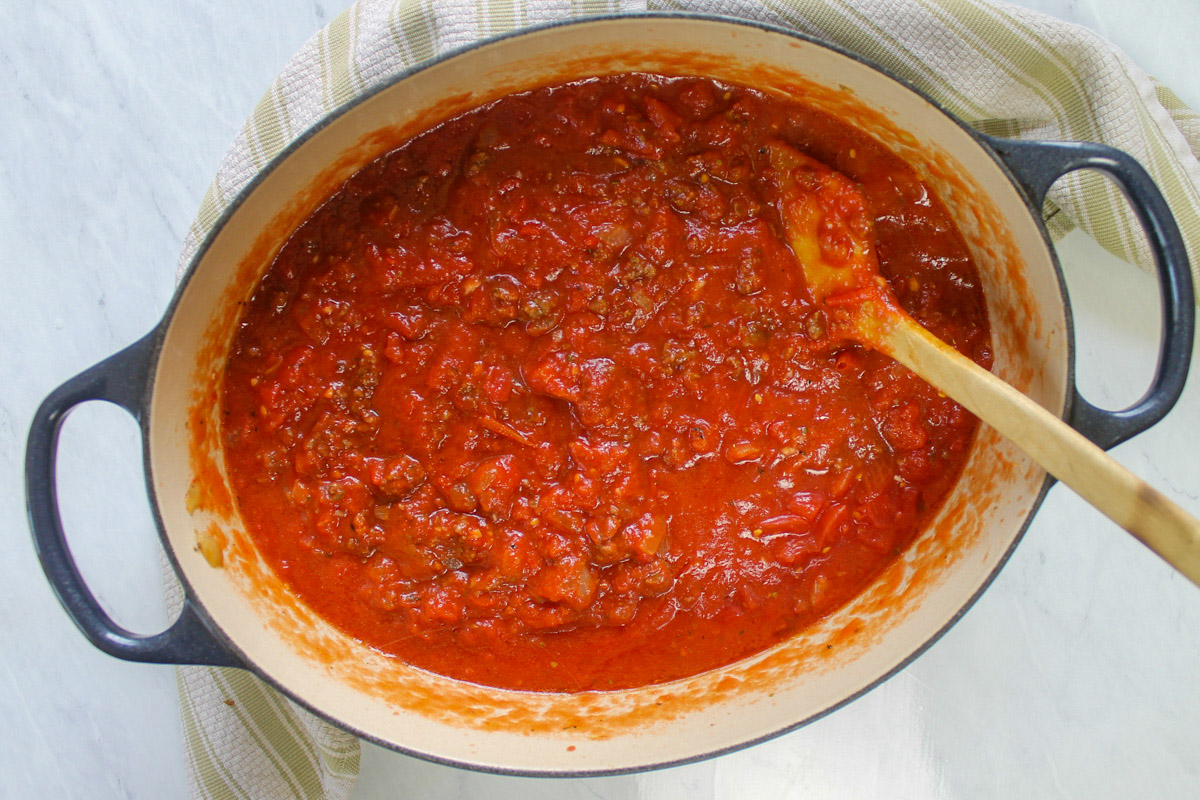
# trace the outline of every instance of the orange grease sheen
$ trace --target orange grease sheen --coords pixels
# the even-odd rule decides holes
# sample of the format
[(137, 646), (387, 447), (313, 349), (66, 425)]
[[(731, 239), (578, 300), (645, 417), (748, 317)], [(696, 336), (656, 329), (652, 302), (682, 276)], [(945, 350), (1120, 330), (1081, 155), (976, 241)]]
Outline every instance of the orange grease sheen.
[(987, 366), (988, 325), (977, 273), (950, 215), (907, 165), (874, 140), (818, 110), (750, 90), (701, 80), (631, 75), (598, 79), (510, 96), (434, 128), (360, 171), (291, 236), (248, 305), (225, 372), (222, 431), (228, 473), (249, 532), (268, 561), (307, 604), (345, 631), (415, 665), (475, 683), (532, 690), (573, 691), (640, 686), (692, 675), (760, 651), (843, 605), (904, 549), (953, 485), (977, 425), (970, 415), (883, 356), (829, 339), (780, 233), (763, 146), (776, 136), (859, 182), (875, 225), (880, 266), (905, 308), (934, 333)]

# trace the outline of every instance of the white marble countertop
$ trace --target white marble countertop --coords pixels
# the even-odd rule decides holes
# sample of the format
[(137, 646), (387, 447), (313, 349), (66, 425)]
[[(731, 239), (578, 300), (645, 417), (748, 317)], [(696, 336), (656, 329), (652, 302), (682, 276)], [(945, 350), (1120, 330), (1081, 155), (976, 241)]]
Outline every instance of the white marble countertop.
[[(59, 0), (9, 5), (0, 29), (2, 180), (0, 184), (0, 298), (0, 630), (0, 798), (173, 798), (186, 796), (174, 671), (113, 660), (89, 646), (57, 605), (34, 558), (24, 517), (21, 467), (28, 424), (36, 405), (54, 386), (150, 330), (169, 301), (180, 243), (222, 154), (267, 84), (302, 42), (344, 7), (344, 0), (262, 0), (257, 3)], [(1067, 490), (1056, 486), (1002, 575), (960, 623), (910, 667), (849, 707), (796, 732), (730, 756), (645, 775), (595, 779), (520, 779), (468, 773), (365, 746), (356, 798), (739, 798), (1193, 797), (1200, 796), (1200, 592)], [(71, 416), (63, 436), (60, 481), (71, 543), (87, 579), (119, 620), (136, 630), (155, 631), (165, 624), (155, 536), (145, 502), (137, 427), (121, 410), (91, 403)], [(1077, 312), (1080, 381), (1086, 396), (1106, 407), (1131, 402), (1149, 380), (1157, 337), (1155, 282), (1075, 234), (1060, 247)], [(1026, 0), (1024, 4), (1090, 26), (1113, 41), (1200, 110), (1200, 4), (1195, 0)], [(1179, 405), (1162, 424), (1113, 451), (1118, 459), (1200, 515), (1200, 372), (1197, 368)]]

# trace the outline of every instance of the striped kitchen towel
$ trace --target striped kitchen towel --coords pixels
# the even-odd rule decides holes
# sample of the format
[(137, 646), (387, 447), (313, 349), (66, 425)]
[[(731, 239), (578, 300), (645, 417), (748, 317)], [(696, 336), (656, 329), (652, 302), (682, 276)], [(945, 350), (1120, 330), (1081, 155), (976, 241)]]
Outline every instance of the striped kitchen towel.
[[(1195, 272), (1200, 255), (1200, 118), (1117, 49), (1090, 31), (1022, 8), (979, 0), (602, 0), (362, 0), (316, 34), (284, 68), (230, 148), (188, 234), (180, 263), (183, 270), (214, 222), (260, 168), (321, 117), (350, 98), (437, 54), (523, 26), (578, 16), (625, 11), (697, 11), (758, 19), (789, 27), (841, 45), (905, 77), (965, 120), (987, 133), (1033, 139), (1080, 139), (1108, 143), (1133, 155), (1151, 172), (1180, 223)], [(291, 704), (246, 672), (185, 666), (178, 673), (188, 772), (193, 798), (348, 798), (353, 788), (359, 757), (358, 740)], [(1053, 188), (1044, 213), (1056, 237), (1079, 226), (1117, 256), (1147, 268), (1152, 262), (1134, 217), (1109, 181), (1077, 172)], [(167, 569), (170, 599), (177, 610), (181, 591)]]

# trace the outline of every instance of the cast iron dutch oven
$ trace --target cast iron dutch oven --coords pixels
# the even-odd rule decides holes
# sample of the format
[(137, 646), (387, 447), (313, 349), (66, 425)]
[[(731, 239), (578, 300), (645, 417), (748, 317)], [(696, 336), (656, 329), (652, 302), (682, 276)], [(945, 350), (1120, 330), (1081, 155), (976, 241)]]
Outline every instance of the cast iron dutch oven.
[[(987, 587), (1024, 532), (1051, 482), (1044, 473), (986, 427), (979, 434), (962, 477), (934, 524), (863, 595), (820, 624), (758, 656), (683, 681), (632, 690), (565, 695), (503, 691), (461, 683), (396, 663), (333, 629), (296, 601), (258, 557), (223, 494), (214, 399), (226, 350), (237, 324), (237, 302), (246, 298), (286, 236), (340, 181), (408, 135), (499, 94), (585, 75), (633, 70), (702, 75), (792, 94), (851, 119), (908, 159), (941, 195), (968, 239), (980, 268), (993, 329), (994, 371), (1107, 449), (1161, 420), (1181, 395), (1195, 326), (1191, 281), (1181, 237), (1161, 195), (1144, 170), (1126, 154), (1097, 144), (1010, 142), (977, 134), (903, 81), (843, 50), (770, 26), (703, 16), (647, 15), (598, 18), (532, 29), (475, 45), (399, 76), (339, 108), (263, 169), (224, 214), (200, 248), (160, 324), (143, 339), (63, 384), (47, 398), (34, 418), (27, 451), (27, 501), (37, 552), (65, 610), (94, 645), (126, 660), (247, 668), (314, 712), (382, 746), (453, 765), (524, 774), (598, 774), (656, 767), (715, 755), (787, 731), (838, 708), (899, 670), (941, 635)], [(1078, 169), (1100, 169), (1120, 185), (1142, 221), (1157, 262), (1163, 305), (1163, 335), (1154, 382), (1143, 399), (1123, 411), (1102, 411), (1084, 401), (1074, 389), (1071, 315), (1063, 280), (1040, 215), (1047, 189), (1062, 175)], [(141, 422), (147, 485), (162, 543), (187, 593), (182, 613), (167, 631), (149, 636), (132, 635), (109, 619), (81, 579), (64, 539), (57, 503), (54, 466), (58, 432), (68, 410), (91, 399), (117, 403)], [(224, 543), (224, 566), (215, 569), (196, 551), (197, 533)]]

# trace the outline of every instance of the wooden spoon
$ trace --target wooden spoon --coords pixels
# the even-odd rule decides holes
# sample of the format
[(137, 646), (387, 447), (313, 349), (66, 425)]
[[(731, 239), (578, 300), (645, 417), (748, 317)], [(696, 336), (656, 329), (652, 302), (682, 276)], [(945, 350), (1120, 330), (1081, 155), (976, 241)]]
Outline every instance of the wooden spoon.
[(1035, 462), (1161, 556), (1192, 581), (1200, 586), (1200, 522), (1053, 414), (931, 334), (901, 308), (885, 279), (879, 275), (871, 220), (858, 187), (845, 176), (783, 143), (772, 143), (768, 155), (774, 173), (778, 207), (789, 244), (801, 266), (812, 298), (826, 310), (830, 333), (887, 354), (976, 415), (1027, 453)]

